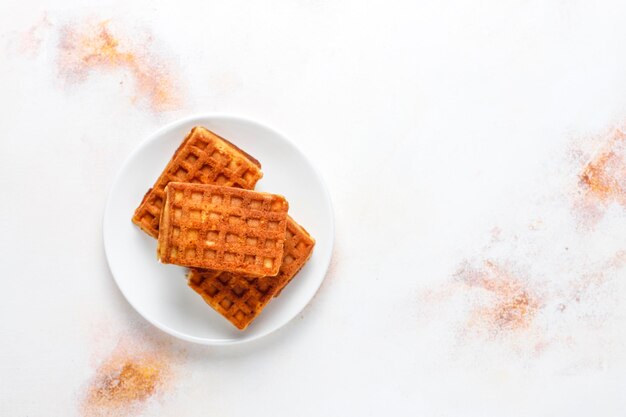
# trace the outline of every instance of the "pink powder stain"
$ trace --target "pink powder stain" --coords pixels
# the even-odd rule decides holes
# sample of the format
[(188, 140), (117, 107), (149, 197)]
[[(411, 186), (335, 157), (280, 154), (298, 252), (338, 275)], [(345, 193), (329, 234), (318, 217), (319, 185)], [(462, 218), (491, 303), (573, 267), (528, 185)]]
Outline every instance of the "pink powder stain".
[(174, 110), (182, 106), (182, 99), (178, 81), (167, 64), (150, 52), (149, 42), (137, 42), (112, 31), (109, 20), (95, 23), (87, 23), (79, 25), (69, 25), (61, 29), (60, 36), (58, 63), (59, 75), (67, 82), (83, 82), (90, 73), (101, 71), (123, 71), (130, 75), (134, 81), (135, 94), (133, 101), (143, 101), (155, 112)]
[(553, 338), (538, 317), (543, 316), (551, 296), (543, 284), (532, 279), (526, 269), (518, 267), (512, 259), (497, 260), (481, 255), (475, 259), (462, 261), (450, 279), (437, 286), (419, 292), (421, 322), (426, 326), (436, 325), (434, 331), (441, 334), (450, 343), (450, 337), (457, 341), (450, 344), (452, 358), (463, 352), (467, 354), (477, 353), (476, 348), (483, 346), (493, 352), (501, 352), (511, 360), (526, 360), (535, 359), (542, 355), (553, 344)]
[[(585, 268), (576, 279), (561, 282), (541, 283), (527, 278), (528, 274), (524, 269), (512, 268), (514, 261), (495, 261), (484, 257), (477, 262), (463, 261), (453, 276), (454, 280), (446, 282), (437, 287), (428, 289), (420, 293), (420, 302), (426, 309), (453, 303), (456, 311), (463, 312), (462, 317), (457, 317), (458, 333), (462, 340), (486, 340), (507, 346), (515, 353), (526, 356), (538, 357), (555, 345), (573, 348), (578, 344), (577, 328), (601, 330), (605, 319), (612, 309), (609, 282), (615, 279), (616, 273), (626, 266), (626, 251), (620, 250), (598, 266)], [(537, 320), (541, 313), (542, 321)]]
[(462, 264), (455, 276), (466, 288), (480, 291), (486, 295), (484, 301), (477, 302), (472, 305), (467, 326), (479, 333), (493, 336), (513, 332), (522, 332), (530, 329), (538, 311), (542, 306), (541, 299), (531, 287), (529, 283), (517, 277), (506, 268), (499, 264), (485, 259), (479, 267), (473, 268), (467, 263)]
[[(620, 270), (626, 266), (626, 251), (620, 249), (604, 262), (594, 266), (590, 265), (581, 270), (578, 278), (561, 282), (540, 282), (530, 279), (527, 270), (514, 267), (515, 257), (502, 261), (481, 257), (475, 262), (463, 261), (453, 275), (454, 279), (420, 292), (419, 299), (423, 309), (439, 312), (444, 305), (455, 307), (442, 310), (462, 313), (454, 316), (453, 323), (462, 346), (475, 346), (469, 342), (486, 341), (500, 345), (519, 358), (535, 359), (547, 352), (550, 348), (562, 348), (571, 353), (589, 336), (579, 336), (580, 331), (591, 332), (598, 337), (604, 337), (601, 332), (613, 308), (610, 285), (616, 278)], [(433, 319), (432, 312), (428, 321)]]
[(41, 19), (32, 26), (25, 32), (20, 35), (17, 48), (19, 53), (30, 57), (34, 57), (40, 52), (41, 46), (45, 38), (52, 27), (52, 24), (49, 19), (47, 13), (41, 17)]
[[(578, 279), (569, 283), (564, 294), (565, 301), (560, 306), (563, 312), (569, 307), (575, 304), (586, 302), (593, 304), (599, 304), (605, 302), (608, 296), (603, 290), (609, 279), (609, 275), (623, 268), (626, 264), (626, 251), (620, 250), (612, 256), (600, 266), (588, 272), (582, 273)], [(603, 300), (597, 299), (602, 296)]]
[(617, 128), (594, 139), (598, 149), (596, 153), (587, 157), (585, 162), (578, 175), (580, 196), (574, 203), (575, 208), (582, 216), (584, 225), (593, 226), (602, 216), (607, 207), (612, 204), (617, 204), (626, 209), (626, 135), (621, 129)]
[(492, 228), (490, 232), (491, 242), (494, 243), (498, 242), (502, 240), (502, 229), (496, 226)]

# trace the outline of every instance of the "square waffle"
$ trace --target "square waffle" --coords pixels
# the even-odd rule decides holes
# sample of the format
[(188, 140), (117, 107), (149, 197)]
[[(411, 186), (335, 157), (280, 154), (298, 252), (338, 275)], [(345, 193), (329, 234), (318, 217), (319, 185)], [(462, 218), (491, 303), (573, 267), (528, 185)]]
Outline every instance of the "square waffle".
[(166, 197), (161, 217), (157, 251), (159, 259), (164, 263), (171, 263), (183, 266), (204, 268), (239, 273), (249, 276), (274, 276), (278, 274), (283, 254), (288, 204), (284, 197), (277, 195), (221, 186), (174, 182), (170, 182), (165, 189)]
[(207, 303), (239, 329), (243, 330), (258, 316), (265, 307), (297, 274), (311, 256), (316, 241), (305, 230), (288, 215), (283, 258), (278, 275), (274, 277), (247, 277), (237, 274), (219, 271), (191, 269), (188, 275), (188, 285), (202, 296)]
[(261, 166), (258, 161), (228, 141), (203, 127), (197, 127), (193, 128), (176, 151), (152, 188), (148, 190), (139, 206), (136, 210), (132, 219), (134, 223), (151, 236), (158, 238), (159, 223), (161, 212), (165, 198), (165, 188), (170, 181), (223, 185), (248, 189), (253, 189), (257, 181), (262, 177)]

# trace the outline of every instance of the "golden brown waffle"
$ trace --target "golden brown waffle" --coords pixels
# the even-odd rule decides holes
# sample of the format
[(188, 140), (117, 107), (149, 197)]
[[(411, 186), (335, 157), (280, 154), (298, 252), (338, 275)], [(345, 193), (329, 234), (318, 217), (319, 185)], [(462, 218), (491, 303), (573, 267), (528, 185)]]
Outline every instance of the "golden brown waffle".
[(251, 276), (274, 276), (278, 274), (283, 254), (288, 204), (284, 197), (277, 195), (221, 186), (174, 182), (170, 182), (165, 190), (166, 198), (161, 219), (157, 251), (161, 262), (193, 267), (234, 272)]
[(228, 141), (203, 127), (194, 127), (181, 144), (154, 185), (145, 195), (141, 203), (135, 212), (132, 221), (148, 234), (157, 238), (161, 211), (165, 200), (165, 188), (170, 181), (223, 185), (248, 189), (253, 189), (257, 181), (262, 177), (261, 166), (258, 161)]
[(243, 330), (258, 316), (265, 307), (297, 274), (311, 256), (316, 241), (288, 215), (283, 260), (278, 275), (274, 277), (255, 277), (251, 278), (236, 274), (218, 271), (191, 269), (188, 275), (189, 286), (202, 296), (206, 302), (238, 328)]

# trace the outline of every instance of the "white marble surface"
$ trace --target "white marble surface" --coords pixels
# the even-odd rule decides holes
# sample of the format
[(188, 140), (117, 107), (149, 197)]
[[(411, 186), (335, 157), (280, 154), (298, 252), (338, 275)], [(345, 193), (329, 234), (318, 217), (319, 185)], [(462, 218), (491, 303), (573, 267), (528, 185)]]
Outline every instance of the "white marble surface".
[[(425, 415), (440, 416), (624, 416), (626, 372), (626, 268), (622, 268), (620, 250), (626, 249), (626, 211), (618, 198), (593, 202), (597, 218), (588, 221), (578, 208), (586, 190), (578, 183), (586, 158), (606, 143), (606, 133), (626, 117), (625, 5), (621, 2), (533, 1), (233, 1), (82, 1), (46, 2), (4, 0), (0, 6), (0, 180), (4, 196), (0, 209), (0, 416), (90, 415), (83, 403), (97, 370), (119, 344), (163, 349), (172, 377), (156, 394), (133, 405), (99, 412), (110, 415), (267, 416)], [(332, 268), (313, 302), (285, 328), (261, 341), (230, 348), (199, 347), (171, 339), (148, 325), (132, 310), (116, 288), (104, 258), (101, 223), (105, 199), (115, 173), (135, 146), (158, 127), (177, 118), (205, 110), (232, 113), (257, 119), (286, 133), (318, 166), (328, 183), (336, 210), (336, 248)], [(78, 76), (63, 66), (63, 35), (69, 28), (106, 21), (122, 47), (146, 54), (159, 75), (166, 69), (181, 98), (168, 107), (155, 106), (135, 84), (138, 67), (104, 62)], [(517, 309), (522, 325), (485, 318), (503, 306), (507, 294), (484, 283), (529, 286), (529, 311)], [(516, 278), (484, 278), (489, 262), (510, 272)], [(483, 271), (477, 280), (462, 272), (468, 263)]]

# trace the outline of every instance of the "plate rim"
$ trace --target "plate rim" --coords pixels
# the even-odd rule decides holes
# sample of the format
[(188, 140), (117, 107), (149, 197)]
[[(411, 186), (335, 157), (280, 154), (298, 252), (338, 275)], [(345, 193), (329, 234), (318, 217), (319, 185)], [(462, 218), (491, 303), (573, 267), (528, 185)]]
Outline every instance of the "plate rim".
[[(124, 298), (141, 317), (160, 330), (174, 337), (190, 342), (205, 345), (235, 345), (247, 343), (260, 339), (274, 333), (288, 324), (308, 305), (318, 292), (328, 272), (334, 250), (335, 238), (335, 216), (331, 196), (326, 182), (322, 174), (307, 155), (298, 148), (295, 143), (280, 131), (271, 127), (266, 124), (255, 119), (230, 113), (213, 112), (196, 113), (170, 122), (159, 128), (142, 140), (127, 156), (115, 174), (107, 195), (102, 219), (103, 243), (107, 265), (115, 283)], [(229, 119), (233, 121), (247, 123), (268, 130), (292, 147), (306, 162), (313, 171), (320, 183), (326, 199), (326, 203), (330, 216), (329, 226), (330, 230), (330, 255), (323, 266), (323, 274), (315, 290), (305, 304), (288, 317), (281, 323), (272, 329), (246, 338), (236, 339), (218, 339), (198, 337), (183, 333), (145, 314), (145, 312), (129, 299), (119, 282), (110, 260), (109, 251), (107, 244), (109, 232), (107, 226), (110, 221), (109, 216), (113, 192), (120, 183), (122, 174), (133, 159), (149, 144), (168, 131), (187, 123), (212, 118)]]

